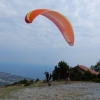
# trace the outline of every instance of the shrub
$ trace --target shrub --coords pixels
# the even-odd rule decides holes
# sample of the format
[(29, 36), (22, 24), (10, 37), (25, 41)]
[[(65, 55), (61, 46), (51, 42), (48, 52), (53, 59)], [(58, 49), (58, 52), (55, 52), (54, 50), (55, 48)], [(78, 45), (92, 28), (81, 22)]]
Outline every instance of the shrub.
[(18, 83), (22, 84), (26, 84), (28, 82), (25, 78), (24, 80), (22, 80)]
[(96, 78), (91, 81), (95, 82), (99, 82), (100, 84), (100, 78)]
[(32, 83), (28, 82), (23, 86), (27, 86), (32, 85), (30, 84)]
[(83, 74), (83, 78), (82, 79), (86, 81), (90, 81), (97, 77), (96, 75), (91, 73), (88, 71), (87, 71)]
[(36, 82), (40, 81), (37, 77)]
[(100, 72), (97, 77), (98, 78), (100, 78)]
[(30, 80), (30, 83), (34, 83), (34, 81), (32, 80)]

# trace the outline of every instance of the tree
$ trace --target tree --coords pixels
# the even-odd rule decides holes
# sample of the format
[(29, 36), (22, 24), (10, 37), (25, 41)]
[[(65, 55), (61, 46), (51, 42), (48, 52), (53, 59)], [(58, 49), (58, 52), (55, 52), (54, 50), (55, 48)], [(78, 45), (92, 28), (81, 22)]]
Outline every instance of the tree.
[(97, 64), (93, 66), (93, 65), (90, 67), (91, 69), (96, 71), (99, 72), (100, 72), (100, 60), (96, 63)]
[(76, 66), (75, 67), (71, 69), (70, 76), (71, 80), (77, 81), (82, 80), (83, 75), (82, 74), (79, 70), (78, 67), (78, 65)]
[(83, 76), (83, 80), (87, 81), (91, 81), (93, 79), (97, 77), (96, 75), (91, 73), (92, 72), (87, 71), (85, 72), (84, 72)]
[(66, 70), (69, 70), (69, 66), (66, 62), (62, 61), (61, 60), (58, 64), (58, 66), (56, 65), (52, 75), (54, 81), (55, 80), (64, 79), (65, 78)]

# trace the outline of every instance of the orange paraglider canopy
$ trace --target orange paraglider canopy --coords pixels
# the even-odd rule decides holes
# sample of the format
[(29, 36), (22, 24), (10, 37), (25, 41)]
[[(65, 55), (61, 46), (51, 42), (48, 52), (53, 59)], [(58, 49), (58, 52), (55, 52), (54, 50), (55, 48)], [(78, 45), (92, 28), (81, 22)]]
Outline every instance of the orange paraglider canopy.
[(74, 34), (72, 26), (68, 19), (63, 15), (58, 12), (52, 10), (46, 9), (38, 9), (34, 10), (28, 13), (25, 17), (26, 24), (27, 23), (32, 23), (32, 22), (38, 15), (42, 15), (46, 17), (52, 21), (58, 28), (67, 42), (70, 46), (73, 46), (74, 44)]

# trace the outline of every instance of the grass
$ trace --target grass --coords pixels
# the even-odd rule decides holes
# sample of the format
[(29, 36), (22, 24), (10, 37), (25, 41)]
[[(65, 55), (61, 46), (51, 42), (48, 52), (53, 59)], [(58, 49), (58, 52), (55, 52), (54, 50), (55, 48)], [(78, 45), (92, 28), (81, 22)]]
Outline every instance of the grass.
[(14, 91), (16, 91), (20, 89), (23, 89), (25, 87), (21, 86), (10, 86), (8, 87), (1, 87), (0, 90), (0, 98), (4, 99), (5, 98), (12, 98), (11, 92), (12, 93)]
[(9, 86), (5, 87), (7, 86), (0, 87), (0, 99), (6, 99), (7, 98), (8, 99), (13, 98), (17, 98), (17, 96), (14, 96), (13, 93), (14, 92), (18, 91), (19, 89), (32, 88), (37, 87), (41, 87), (39, 88), (46, 86), (46, 83), (41, 82), (37, 82), (37, 83), (32, 84), (29, 86), (23, 86), (25, 85), (17, 86)]

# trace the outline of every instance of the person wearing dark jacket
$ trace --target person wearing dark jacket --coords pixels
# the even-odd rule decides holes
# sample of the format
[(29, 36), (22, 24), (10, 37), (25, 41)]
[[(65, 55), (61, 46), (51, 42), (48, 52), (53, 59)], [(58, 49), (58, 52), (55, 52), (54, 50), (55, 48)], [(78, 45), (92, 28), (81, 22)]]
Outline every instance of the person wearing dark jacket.
[(46, 80), (48, 84), (48, 86), (51, 86), (50, 80), (51, 78), (51, 74), (48, 72), (43, 73), (46, 75)]
[(70, 78), (70, 74), (67, 70), (66, 73), (66, 84), (69, 82), (71, 84)]

